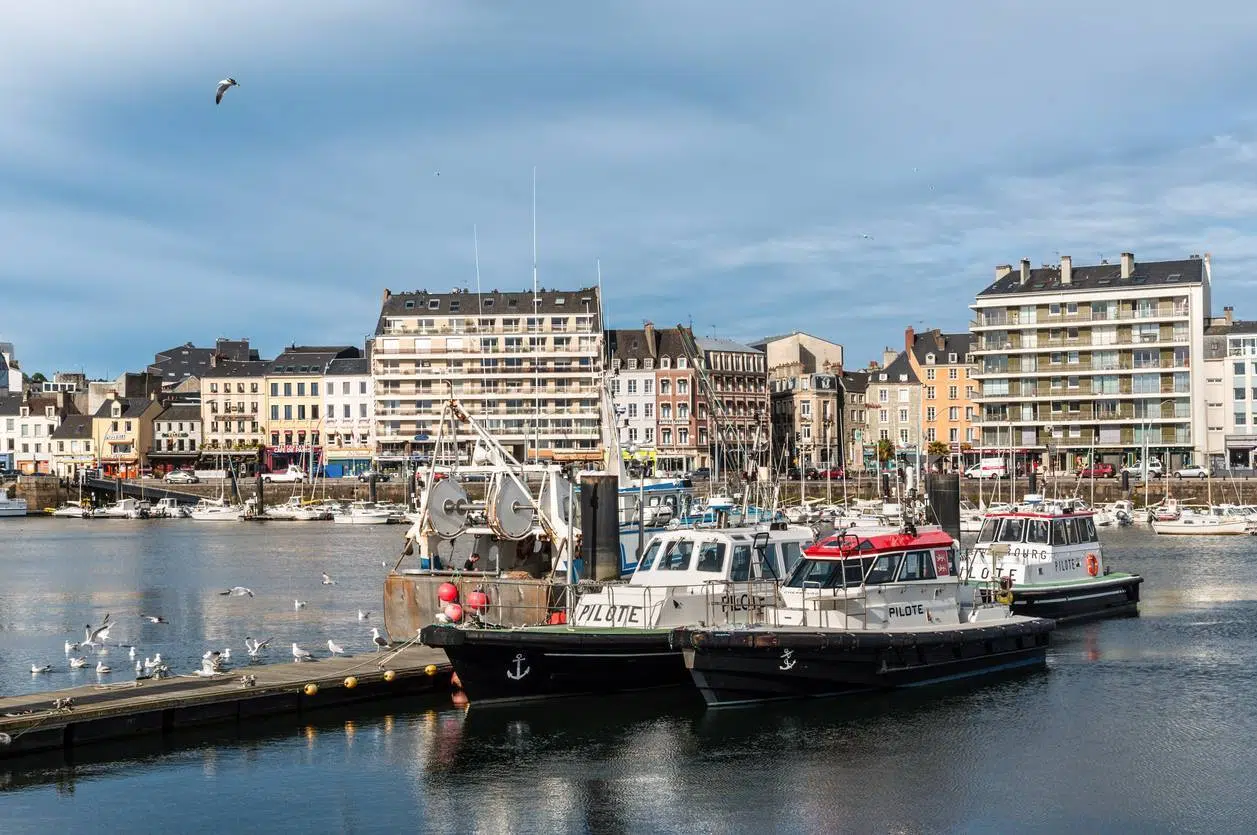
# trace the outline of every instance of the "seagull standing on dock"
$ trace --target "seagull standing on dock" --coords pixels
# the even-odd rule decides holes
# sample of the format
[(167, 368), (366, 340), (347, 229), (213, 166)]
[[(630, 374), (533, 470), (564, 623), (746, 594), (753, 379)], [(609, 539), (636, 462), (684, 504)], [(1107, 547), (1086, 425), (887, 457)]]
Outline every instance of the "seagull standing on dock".
[(332, 639), (328, 639), (327, 643), (329, 651), (333, 657), (344, 654), (345, 651), (343, 647), (335, 643)]
[(381, 636), (377, 627), (372, 627), (372, 634), (373, 642), (376, 647), (376, 653), (389, 646), (388, 640)]
[(227, 90), (234, 86), (240, 86), (238, 82), (233, 78), (229, 77), (220, 81), (217, 85), (215, 99), (216, 105), (220, 104)]
[(321, 582), (322, 585), (334, 585), (337, 583), (325, 572), (323, 572)]
[(255, 596), (253, 591), (251, 589), (241, 586), (234, 586), (225, 591), (219, 592), (220, 596), (225, 596), (229, 595), (234, 596), (243, 596), (248, 595), (251, 599)]
[(302, 662), (312, 660), (312, 654), (307, 650), (300, 648), (297, 643), (293, 642), (292, 645), (292, 653), (295, 662)]

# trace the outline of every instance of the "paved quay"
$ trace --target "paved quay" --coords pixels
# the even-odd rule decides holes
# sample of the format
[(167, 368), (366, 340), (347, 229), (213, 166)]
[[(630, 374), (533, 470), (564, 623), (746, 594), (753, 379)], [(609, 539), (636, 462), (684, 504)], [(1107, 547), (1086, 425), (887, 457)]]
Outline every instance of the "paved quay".
[[(297, 663), (292, 661), (239, 666), (214, 677), (186, 676), (99, 685), (89, 685), (0, 699), (0, 757), (76, 747), (138, 734), (163, 734), (182, 729), (221, 723), (234, 723), (283, 714), (300, 714), (324, 708), (437, 691), (448, 687), (451, 669), (443, 652), (414, 644), (395, 650)], [(70, 708), (56, 708), (53, 701), (71, 699)], [(252, 677), (249, 684), (242, 682), (244, 676)]]

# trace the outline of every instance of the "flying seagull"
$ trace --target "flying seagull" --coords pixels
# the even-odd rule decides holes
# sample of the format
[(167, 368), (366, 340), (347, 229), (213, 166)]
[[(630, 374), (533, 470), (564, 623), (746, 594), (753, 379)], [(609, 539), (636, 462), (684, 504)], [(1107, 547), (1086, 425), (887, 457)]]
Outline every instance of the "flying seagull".
[(294, 610), (299, 610), (306, 607), (307, 603), (308, 602), (297, 599), (294, 600)]
[(295, 662), (300, 662), (312, 660), (312, 654), (307, 650), (300, 648), (297, 643), (293, 642), (292, 645), (292, 652)]
[(76, 642), (71, 642), (67, 640), (65, 643), (65, 654), (69, 654), (74, 651), (78, 651), (80, 644)]
[(365, 612), (362, 610), (358, 610), (357, 616), (358, 620), (363, 621), (368, 620), (370, 616), (370, 612)]
[(333, 585), (337, 583), (325, 572), (322, 572), (322, 576), (321, 585)]
[(372, 627), (372, 632), (373, 642), (377, 648), (376, 651), (378, 652), (389, 646), (389, 642), (381, 636), (377, 627)]
[(225, 596), (229, 595), (234, 596), (245, 596), (254, 597), (254, 593), (251, 589), (241, 586), (234, 586), (225, 591), (219, 592), (220, 595)]
[(252, 659), (258, 657), (261, 651), (269, 645), (272, 639), (267, 639), (262, 641), (258, 641), (246, 635), (244, 643), (248, 654)]
[(873, 240), (873, 236), (869, 234), (866, 233), (861, 235), (862, 239)]
[(229, 77), (219, 82), (216, 89), (216, 94), (215, 98), (216, 104), (220, 104), (227, 90), (234, 86), (239, 86), (239, 83), (233, 78)]
[(344, 648), (333, 641), (330, 638), (327, 642), (328, 648), (333, 657), (337, 655), (344, 654)]
[(108, 636), (109, 631), (112, 625), (110, 621), (110, 615), (106, 614), (101, 626), (93, 630), (90, 624), (85, 625), (85, 638), (81, 645), (92, 646), (96, 646), (103, 642)]
[(156, 615), (158, 616), (150, 615), (141, 615), (142, 618), (153, 624), (167, 624), (170, 622), (163, 617), (164, 616)]

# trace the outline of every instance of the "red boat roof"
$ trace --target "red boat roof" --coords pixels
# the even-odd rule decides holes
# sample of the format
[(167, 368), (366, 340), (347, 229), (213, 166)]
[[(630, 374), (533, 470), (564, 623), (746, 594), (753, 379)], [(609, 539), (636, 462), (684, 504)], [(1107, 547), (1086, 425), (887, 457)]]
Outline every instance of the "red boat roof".
[(804, 550), (805, 555), (812, 558), (843, 558), (853, 556), (865, 556), (884, 552), (906, 550), (913, 548), (950, 547), (955, 543), (950, 535), (941, 530), (931, 530), (915, 535), (901, 533), (861, 536), (853, 532), (830, 537)]
[(1071, 510), (1067, 512), (1035, 511), (1028, 511), (1020, 510), (1014, 511), (992, 512), (986, 514), (986, 518), (1010, 518), (1014, 517), (1029, 518), (1043, 518), (1047, 519), (1089, 516), (1094, 516), (1094, 510)]

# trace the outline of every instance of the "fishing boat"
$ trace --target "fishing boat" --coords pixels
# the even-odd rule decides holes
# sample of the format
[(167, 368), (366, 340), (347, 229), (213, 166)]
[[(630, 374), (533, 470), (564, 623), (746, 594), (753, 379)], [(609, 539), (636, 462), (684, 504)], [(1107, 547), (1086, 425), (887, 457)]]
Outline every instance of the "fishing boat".
[[(652, 540), (628, 583), (596, 586), (577, 594), (552, 624), (501, 628), (500, 604), (482, 591), (472, 591), (463, 598), (462, 611), (473, 613), (466, 623), (428, 625), (421, 630), (421, 641), (446, 652), (470, 702), (480, 705), (581, 694), (599, 694), (686, 684), (690, 681), (679, 651), (669, 646), (669, 633), (674, 627), (690, 624), (727, 625), (745, 623), (765, 606), (776, 603), (778, 585), (814, 538), (811, 528), (778, 523), (763, 528), (685, 529), (661, 533)], [(534, 616), (539, 623), (547, 613), (541, 610)]]
[(980, 529), (985, 516), (985, 513), (966, 499), (961, 499), (960, 504), (959, 527), (961, 533), (978, 533)]
[(686, 666), (709, 708), (794, 698), (832, 696), (926, 684), (1044, 666), (1053, 621), (1013, 614), (1005, 604), (980, 601), (957, 574), (957, 543), (941, 529), (917, 530), (909, 527), (898, 533), (867, 535), (850, 532), (826, 540), (807, 550), (780, 590), (781, 603), (757, 611), (758, 623), (733, 626), (686, 626), (673, 631), (670, 642), (683, 653)]
[(1020, 505), (987, 516), (970, 558), (962, 567), (962, 579), (975, 589), (989, 590), (991, 582), (999, 585), (999, 595), (1010, 600), (1013, 612), (1067, 621), (1137, 614), (1141, 576), (1111, 571), (1106, 566), (1092, 512), (1069, 504), (1045, 501), (1041, 495), (1030, 493)]

